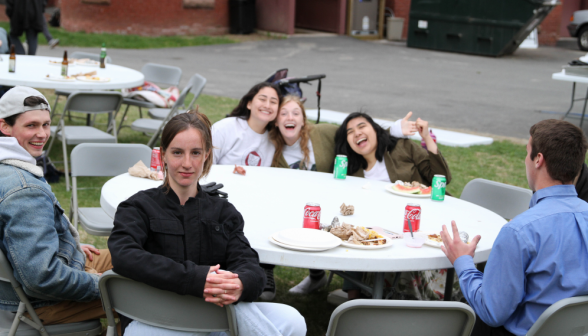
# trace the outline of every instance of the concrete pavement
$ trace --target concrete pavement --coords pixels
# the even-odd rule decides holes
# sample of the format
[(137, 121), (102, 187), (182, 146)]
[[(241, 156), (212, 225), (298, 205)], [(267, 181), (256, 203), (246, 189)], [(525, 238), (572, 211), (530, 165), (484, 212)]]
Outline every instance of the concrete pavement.
[[(554, 117), (537, 111), (564, 111), (568, 109), (572, 83), (551, 80), (551, 74), (560, 71), (562, 66), (584, 54), (571, 43), (560, 47), (542, 47), (536, 50), (520, 49), (512, 56), (493, 58), (407, 48), (404, 43), (378, 42), (367, 42), (344, 36), (296, 37), (287, 39), (247, 42), (239, 44), (143, 50), (109, 49), (108, 53), (113, 59), (114, 63), (139, 70), (145, 63), (152, 62), (180, 66), (183, 70), (183, 85), (194, 72), (204, 76), (209, 80), (204, 93), (239, 98), (254, 84), (264, 79), (275, 70), (286, 67), (290, 69), (290, 76), (302, 76), (325, 73), (327, 77), (323, 82), (321, 106), (326, 109), (344, 112), (352, 112), (361, 109), (378, 118), (397, 119), (412, 111), (436, 127), (527, 139), (529, 127), (537, 121)], [(302, 84), (302, 88), (307, 99), (306, 108), (316, 108), (315, 87)], [(65, 47), (58, 47), (52, 50), (41, 45), (38, 55), (61, 56)], [(68, 48), (69, 53), (78, 50), (99, 53), (99, 48)], [(578, 85), (580, 95), (586, 90), (586, 86)]]

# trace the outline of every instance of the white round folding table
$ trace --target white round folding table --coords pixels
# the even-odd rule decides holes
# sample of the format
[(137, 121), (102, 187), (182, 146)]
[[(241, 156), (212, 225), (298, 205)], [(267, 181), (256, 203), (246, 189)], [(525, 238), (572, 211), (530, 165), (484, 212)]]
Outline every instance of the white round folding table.
[[(302, 226), (304, 205), (308, 202), (319, 202), (322, 211), (321, 222), (329, 224), (335, 215), (347, 223), (362, 226), (378, 226), (396, 232), (402, 232), (404, 209), (408, 202), (421, 204), (422, 214), (420, 228), (422, 232), (439, 232), (444, 224), (450, 228), (451, 220), (455, 220), (460, 231), (466, 231), (471, 238), (479, 234), (483, 238), (478, 245), (474, 259), (475, 264), (487, 260), (494, 241), (506, 220), (494, 212), (468, 202), (447, 195), (443, 202), (433, 201), (428, 198), (413, 198), (392, 194), (384, 189), (387, 183), (352, 177), (342, 180), (335, 180), (332, 174), (286, 169), (259, 167), (246, 167), (246, 176), (233, 174), (234, 166), (214, 165), (207, 177), (201, 180), (201, 184), (209, 182), (223, 183), (224, 187), (220, 190), (228, 193), (228, 200), (242, 213), (245, 223), (245, 234), (253, 247), (259, 254), (262, 263), (304, 268), (344, 271), (364, 271), (377, 273), (373, 295), (374, 299), (382, 296), (384, 272), (412, 271), (451, 268), (451, 264), (440, 249), (426, 245), (421, 248), (408, 248), (401, 239), (395, 239), (390, 247), (374, 250), (362, 250), (340, 246), (324, 252), (302, 252), (285, 249), (272, 244), (269, 240), (270, 235), (280, 230)], [(159, 186), (161, 182), (131, 176), (126, 173), (109, 180), (103, 187), (100, 200), (102, 208), (109, 216), (114, 218), (118, 204), (139, 191)], [(354, 215), (342, 217), (338, 211), (342, 203), (356, 207)]]
[[(8, 86), (22, 85), (37, 88), (69, 90), (109, 90), (129, 88), (140, 86), (144, 83), (144, 75), (139, 71), (124, 67), (108, 63), (104, 69), (94, 66), (87, 66), (74, 64), (69, 66), (68, 73), (70, 75), (95, 71), (97, 72), (96, 76), (103, 78), (109, 78), (110, 80), (106, 82), (99, 82), (95, 81), (89, 82), (77, 80), (69, 81), (58, 81), (47, 79), (47, 75), (54, 76), (60, 75), (62, 58), (39, 56), (16, 55), (16, 71), (13, 73), (8, 72), (9, 63), (9, 59), (8, 55), (2, 55), (2, 59), (0, 62), (0, 84)], [(55, 61), (59, 64), (53, 64), (49, 61)]]

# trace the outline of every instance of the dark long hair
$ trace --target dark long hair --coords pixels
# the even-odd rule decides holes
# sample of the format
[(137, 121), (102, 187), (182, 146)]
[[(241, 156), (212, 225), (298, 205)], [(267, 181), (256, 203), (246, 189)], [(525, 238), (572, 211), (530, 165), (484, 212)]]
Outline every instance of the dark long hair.
[[(42, 103), (43, 104), (50, 105), (43, 98), (35, 96), (26, 97), (23, 103), (24, 106), (32, 107), (38, 105)], [(18, 113), (8, 117), (4, 118), (4, 120), (8, 125), (12, 127), (15, 124), (16, 120), (22, 113)], [(0, 131), (0, 137), (8, 137), (8, 135), (6, 135)]]
[[(253, 100), (260, 90), (264, 88), (269, 87), (275, 90), (278, 97), (278, 107), (281, 103), (283, 98), (280, 92), (278, 85), (271, 83), (266, 82), (262, 82), (255, 85), (242, 97), (238, 104), (233, 110), (228, 117), (238, 117), (245, 120), (249, 119), (251, 112), (247, 107), (247, 104)], [(266, 128), (269, 132), (273, 126), (273, 123), (268, 123)]]
[(367, 169), (367, 162), (363, 156), (353, 151), (347, 140), (347, 126), (350, 121), (356, 118), (363, 117), (369, 122), (376, 132), (377, 145), (376, 154), (376, 158), (378, 161), (382, 161), (386, 152), (392, 151), (396, 146), (398, 139), (390, 135), (389, 131), (385, 130), (378, 124), (367, 114), (363, 112), (354, 112), (347, 117), (337, 131), (335, 137), (335, 155), (346, 155), (348, 159), (347, 175), (352, 175), (360, 169)]

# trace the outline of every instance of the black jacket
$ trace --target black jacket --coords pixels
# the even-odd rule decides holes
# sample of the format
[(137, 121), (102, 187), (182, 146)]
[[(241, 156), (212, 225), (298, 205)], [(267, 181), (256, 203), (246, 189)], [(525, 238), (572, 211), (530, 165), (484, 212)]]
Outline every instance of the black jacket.
[(27, 30), (32, 30), (38, 33), (43, 30), (43, 22), (45, 19), (43, 15), (46, 4), (46, 0), (6, 0), (6, 14), (10, 19), (10, 35), (16, 36), (20, 36)]
[(252, 249), (243, 232), (244, 224), (243, 218), (233, 205), (225, 199), (208, 195), (198, 186), (198, 195), (194, 198), (190, 198), (182, 207), (177, 196), (171, 188), (166, 195), (164, 187), (141, 191), (120, 204), (115, 215), (114, 227), (108, 241), (108, 246), (112, 256), (113, 269), (116, 273), (151, 286), (183, 295), (202, 297), (205, 283), (210, 266), (220, 264), (222, 269), (237, 273), (243, 284), (243, 291), (239, 301), (252, 302), (258, 298), (265, 286), (265, 273), (259, 265), (258, 253)]

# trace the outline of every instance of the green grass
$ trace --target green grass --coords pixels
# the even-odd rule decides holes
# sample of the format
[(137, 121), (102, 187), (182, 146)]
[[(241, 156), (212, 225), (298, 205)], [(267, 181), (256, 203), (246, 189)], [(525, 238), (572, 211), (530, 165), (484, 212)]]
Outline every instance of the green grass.
[[(60, 28), (48, 27), (52, 36), (60, 40), (60, 46), (91, 47), (100, 48), (102, 43), (106, 43), (107, 48), (136, 49), (164, 48), (194, 46), (235, 43), (235, 40), (222, 36), (172, 36), (150, 37), (135, 35), (123, 35), (103, 33), (70, 32)], [(0, 22), (0, 26), (9, 33), (10, 29), (10, 22)], [(48, 43), (40, 32), (38, 39), (40, 45), (45, 45)], [(20, 38), (24, 42), (24, 33)]]
[[(447, 189), (452, 195), (459, 197), (466, 183), (472, 179), (480, 177), (527, 188), (524, 161), (526, 154), (525, 146), (507, 141), (498, 141), (489, 146), (476, 146), (468, 148), (458, 148), (439, 146), (450, 167), (453, 178)], [(308, 275), (308, 270), (288, 267), (276, 267), (275, 274), (277, 289), (276, 302), (287, 304), (297, 308), (306, 319), (309, 336), (325, 335), (331, 313), (335, 308), (326, 302), (328, 292), (342, 287), (342, 281), (339, 277), (335, 277), (328, 290), (321, 290), (306, 296), (293, 296), (288, 294), (288, 289), (295, 285)], [(213, 123), (223, 118), (238, 102), (234, 99), (203, 95), (198, 100), (200, 111), (206, 114)], [(100, 188), (110, 178), (78, 178), (78, 184), (80, 188), (90, 188), (79, 191), (79, 205), (85, 207), (99, 207)], [(147, 143), (149, 137), (133, 131), (129, 128), (124, 128), (119, 135), (119, 142), (126, 143)], [(65, 184), (62, 178), (62, 182), (50, 185), (68, 214), (70, 206), (69, 201), (72, 193), (65, 191)], [(91, 236), (80, 230), (81, 237), (83, 242), (90, 243), (100, 248), (107, 248), (106, 238)], [(56, 141), (50, 156), (53, 161), (60, 161), (62, 157), (60, 142)], [(138, 109), (132, 107), (125, 122), (126, 126), (133, 120), (139, 117)], [(51, 103), (55, 100), (52, 90), (42, 90)], [(86, 120), (80, 119), (75, 119), (67, 124), (83, 124)], [(61, 111), (66, 100), (62, 98), (56, 111)], [(104, 123), (106, 118), (99, 118), (97, 123)], [(187, 97), (187, 101), (191, 101), (191, 97)], [(67, 149), (72, 151), (73, 146)], [(58, 121), (55, 117), (53, 123)], [(106, 127), (98, 125), (103, 129)]]

